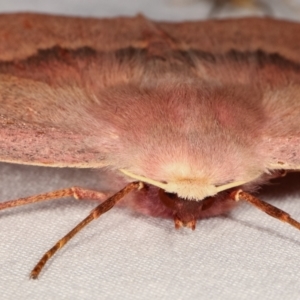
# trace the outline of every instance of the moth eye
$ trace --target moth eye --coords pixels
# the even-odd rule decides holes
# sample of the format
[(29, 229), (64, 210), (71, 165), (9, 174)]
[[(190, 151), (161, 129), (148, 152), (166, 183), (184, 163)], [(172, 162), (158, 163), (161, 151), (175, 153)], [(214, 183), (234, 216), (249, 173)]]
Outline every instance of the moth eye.
[(169, 193), (164, 191), (163, 189), (159, 189), (159, 197), (163, 204), (167, 207), (173, 210), (176, 208), (176, 199), (178, 199), (178, 198), (177, 194), (173, 193)]
[(173, 193), (171, 193), (165, 192), (165, 195), (169, 197), (171, 199), (176, 199), (178, 197), (177, 194)]

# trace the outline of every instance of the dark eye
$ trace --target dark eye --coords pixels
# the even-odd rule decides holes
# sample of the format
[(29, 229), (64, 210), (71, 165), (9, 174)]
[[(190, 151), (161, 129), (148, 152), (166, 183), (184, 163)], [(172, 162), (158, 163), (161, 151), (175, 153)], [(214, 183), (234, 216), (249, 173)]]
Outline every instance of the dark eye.
[(172, 193), (165, 192), (166, 196), (167, 196), (171, 199), (175, 199), (179, 196), (176, 195), (178, 194)]
[(172, 193), (168, 193), (163, 190), (164, 189), (160, 189), (159, 192), (159, 197), (163, 204), (167, 207), (172, 209), (173, 211), (176, 207), (176, 203), (178, 198), (177, 194)]

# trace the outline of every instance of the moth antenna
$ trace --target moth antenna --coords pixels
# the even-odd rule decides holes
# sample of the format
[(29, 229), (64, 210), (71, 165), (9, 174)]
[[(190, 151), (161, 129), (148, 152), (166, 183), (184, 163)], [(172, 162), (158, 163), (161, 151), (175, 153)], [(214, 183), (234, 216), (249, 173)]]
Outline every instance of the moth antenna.
[(144, 185), (140, 182), (131, 182), (124, 188), (112, 196), (92, 210), (90, 214), (61, 239), (50, 249), (45, 253), (33, 269), (30, 274), (30, 278), (35, 279), (38, 277), (41, 271), (49, 259), (60, 249), (73, 237), (88, 224), (93, 220), (99, 217), (103, 214), (109, 210), (120, 200), (127, 194), (134, 190), (141, 189)]
[(285, 222), (300, 230), (300, 223), (291, 217), (289, 214), (282, 210), (276, 207), (257, 198), (248, 193), (245, 192), (241, 190), (237, 190), (239, 191), (234, 191), (231, 195), (232, 198), (236, 201), (243, 200), (248, 202), (259, 209), (273, 217), (280, 220), (280, 221)]

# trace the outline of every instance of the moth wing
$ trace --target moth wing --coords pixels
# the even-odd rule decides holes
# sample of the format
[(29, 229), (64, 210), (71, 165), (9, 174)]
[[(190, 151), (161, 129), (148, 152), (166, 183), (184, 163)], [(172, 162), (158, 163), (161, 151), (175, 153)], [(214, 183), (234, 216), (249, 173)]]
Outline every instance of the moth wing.
[(265, 114), (267, 117), (266, 123), (263, 127), (262, 138), (260, 145), (260, 153), (265, 156), (266, 168), (272, 169), (300, 170), (300, 89), (300, 71), (298, 67), (298, 82), (290, 81), (288, 85), (277, 90), (267, 90), (264, 95), (264, 104)]
[(108, 165), (107, 158), (109, 141), (113, 140), (113, 148), (117, 142), (117, 133), (109, 131), (109, 124), (105, 125), (106, 139), (102, 135), (101, 129), (88, 111), (100, 102), (96, 103), (94, 93), (120, 82), (128, 82), (130, 78), (134, 77), (134, 71), (125, 63), (121, 65), (115, 63), (116, 56), (120, 56), (122, 61), (122, 50), (134, 47), (143, 47), (145, 43), (145, 31), (152, 31), (151, 22), (140, 16), (133, 18), (98, 19), (66, 17), (32, 14), (5, 14), (0, 16), (0, 35), (3, 41), (0, 46), (0, 155), (1, 161), (38, 165), (43, 165), (65, 167), (100, 167)]
[[(196, 22), (187, 22), (175, 24), (153, 23), (140, 16), (133, 18), (121, 18), (100, 20), (24, 14), (17, 15), (2, 15), (0, 19), (0, 33), (6, 42), (0, 44), (1, 76), (1, 104), (0, 108), (1, 124), (1, 141), (0, 157), (2, 161), (59, 166), (97, 167), (107, 165), (110, 147), (93, 126), (93, 122), (85, 108), (93, 103), (93, 94), (85, 92), (97, 82), (99, 88), (104, 88), (120, 80), (128, 80), (137, 74), (125, 74), (128, 70), (112, 73), (109, 64), (103, 69), (100, 77), (93, 77), (96, 73), (90, 70), (96, 64), (91, 57), (99, 52), (107, 58), (108, 53), (117, 53), (126, 49), (134, 48), (143, 49), (147, 47), (149, 54), (162, 56), (172, 49), (189, 54), (193, 52), (203, 54), (227, 56), (233, 50), (247, 55), (259, 50), (269, 56), (276, 54), (293, 65), (288, 71), (278, 64), (270, 63), (264, 64), (273, 72), (271, 76), (262, 68), (257, 71), (262, 82), (266, 82), (262, 103), (262, 107), (266, 114), (266, 121), (263, 125), (264, 132), (260, 145), (261, 151), (267, 155), (266, 159), (268, 168), (278, 168), (278, 163), (285, 168), (298, 168), (300, 164), (298, 112), (299, 107), (296, 100), (299, 83), (299, 72), (296, 65), (300, 62), (300, 39), (294, 36), (300, 31), (298, 24), (268, 19), (250, 19)], [(229, 67), (223, 77), (218, 65), (216, 69), (223, 79), (235, 81), (238, 72), (249, 72), (252, 66), (249, 62), (236, 69)], [(117, 143), (117, 133), (111, 132), (110, 139)], [(82, 84), (82, 77), (87, 74), (91, 77)], [(284, 119), (284, 126), (279, 126), (279, 120)], [(67, 63), (62, 68), (61, 64), (65, 59)], [(88, 70), (81, 75), (78, 70)], [(169, 37), (166, 43), (162, 43), (165, 37)], [(279, 150), (278, 141), (284, 149)], [(270, 89), (269, 78), (273, 79)], [(97, 54), (94, 59), (99, 63)], [(76, 60), (74, 69), (74, 52)], [(208, 76), (205, 69), (203, 75)], [(278, 101), (278, 94), (282, 96)], [(67, 65), (71, 61), (71, 67)]]
[(141, 47), (145, 46), (145, 33), (151, 31), (151, 26), (152, 22), (140, 15), (131, 18), (125, 17), (101, 19), (92, 18), (72, 17), (25, 13), (17, 14), (2, 14), (0, 17), (0, 34), (2, 41), (0, 48), (0, 60), (5, 61), (9, 61), (23, 59), (33, 56), (41, 50), (45, 50), (53, 48), (57, 46), (67, 49), (76, 49), (84, 47), (100, 52), (111, 52), (132, 47)]
[(80, 97), (84, 100), (84, 95), (79, 88), (63, 87), (54, 89), (45, 83), (4, 75), (0, 75), (0, 87), (1, 91), (0, 96), (0, 161), (11, 162), (24, 164), (58, 166), (59, 167), (71, 166), (82, 167), (100, 167), (106, 164), (103, 153), (103, 149), (97, 147), (97, 137), (90, 134), (91, 133), (83, 129), (82, 123), (83, 119), (80, 116), (80, 105), (74, 108), (59, 103), (70, 100), (75, 100)]
[(201, 21), (190, 21), (178, 23), (158, 23), (159, 27), (177, 40), (181, 42), (182, 49), (189, 50), (197, 50), (211, 55), (218, 54), (224, 54), (234, 50), (243, 53), (251, 53), (259, 50), (266, 53), (273, 54), (277, 53), (289, 60), (296, 62), (300, 62), (300, 56), (299, 23), (269, 18), (257, 18), (252, 18), (228, 19)]
[(300, 23), (264, 18), (246, 18), (233, 20), (217, 20), (201, 22), (187, 22), (175, 24), (160, 23), (160, 27), (181, 42), (181, 47), (196, 56), (200, 78), (214, 80), (224, 85), (242, 83), (250, 86), (253, 90), (257, 89), (261, 91), (262, 97), (257, 100), (260, 110), (264, 115), (264, 122), (254, 125), (260, 134), (255, 142), (258, 146), (257, 150), (260, 157), (264, 159), (266, 169), (300, 169), (300, 50)]

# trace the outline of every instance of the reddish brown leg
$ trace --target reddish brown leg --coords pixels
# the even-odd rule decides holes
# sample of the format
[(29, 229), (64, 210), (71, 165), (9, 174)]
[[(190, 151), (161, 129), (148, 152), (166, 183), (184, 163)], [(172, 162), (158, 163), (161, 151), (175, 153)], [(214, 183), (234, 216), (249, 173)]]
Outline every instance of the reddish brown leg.
[(93, 209), (89, 215), (74, 228), (66, 235), (61, 239), (50, 249), (46, 252), (31, 272), (30, 277), (36, 279), (40, 273), (42, 269), (49, 259), (60, 249), (77, 233), (93, 220), (99, 217), (106, 212), (112, 208), (118, 201), (122, 199), (125, 195), (134, 190), (141, 189), (144, 185), (140, 182), (135, 182), (127, 184), (127, 186), (109, 198), (94, 209)]
[(78, 187), (73, 187), (46, 193), (37, 195), (18, 199), (0, 203), (0, 210), (19, 206), (33, 203), (40, 202), (53, 199), (57, 199), (67, 197), (73, 197), (77, 199), (86, 199), (103, 201), (107, 199), (108, 196), (103, 193)]
[(294, 219), (290, 217), (290, 215), (282, 210), (253, 196), (252, 195), (241, 190), (239, 190), (232, 193), (231, 196), (235, 201), (243, 200), (248, 202), (259, 209), (273, 217), (287, 223), (300, 230), (300, 223)]

